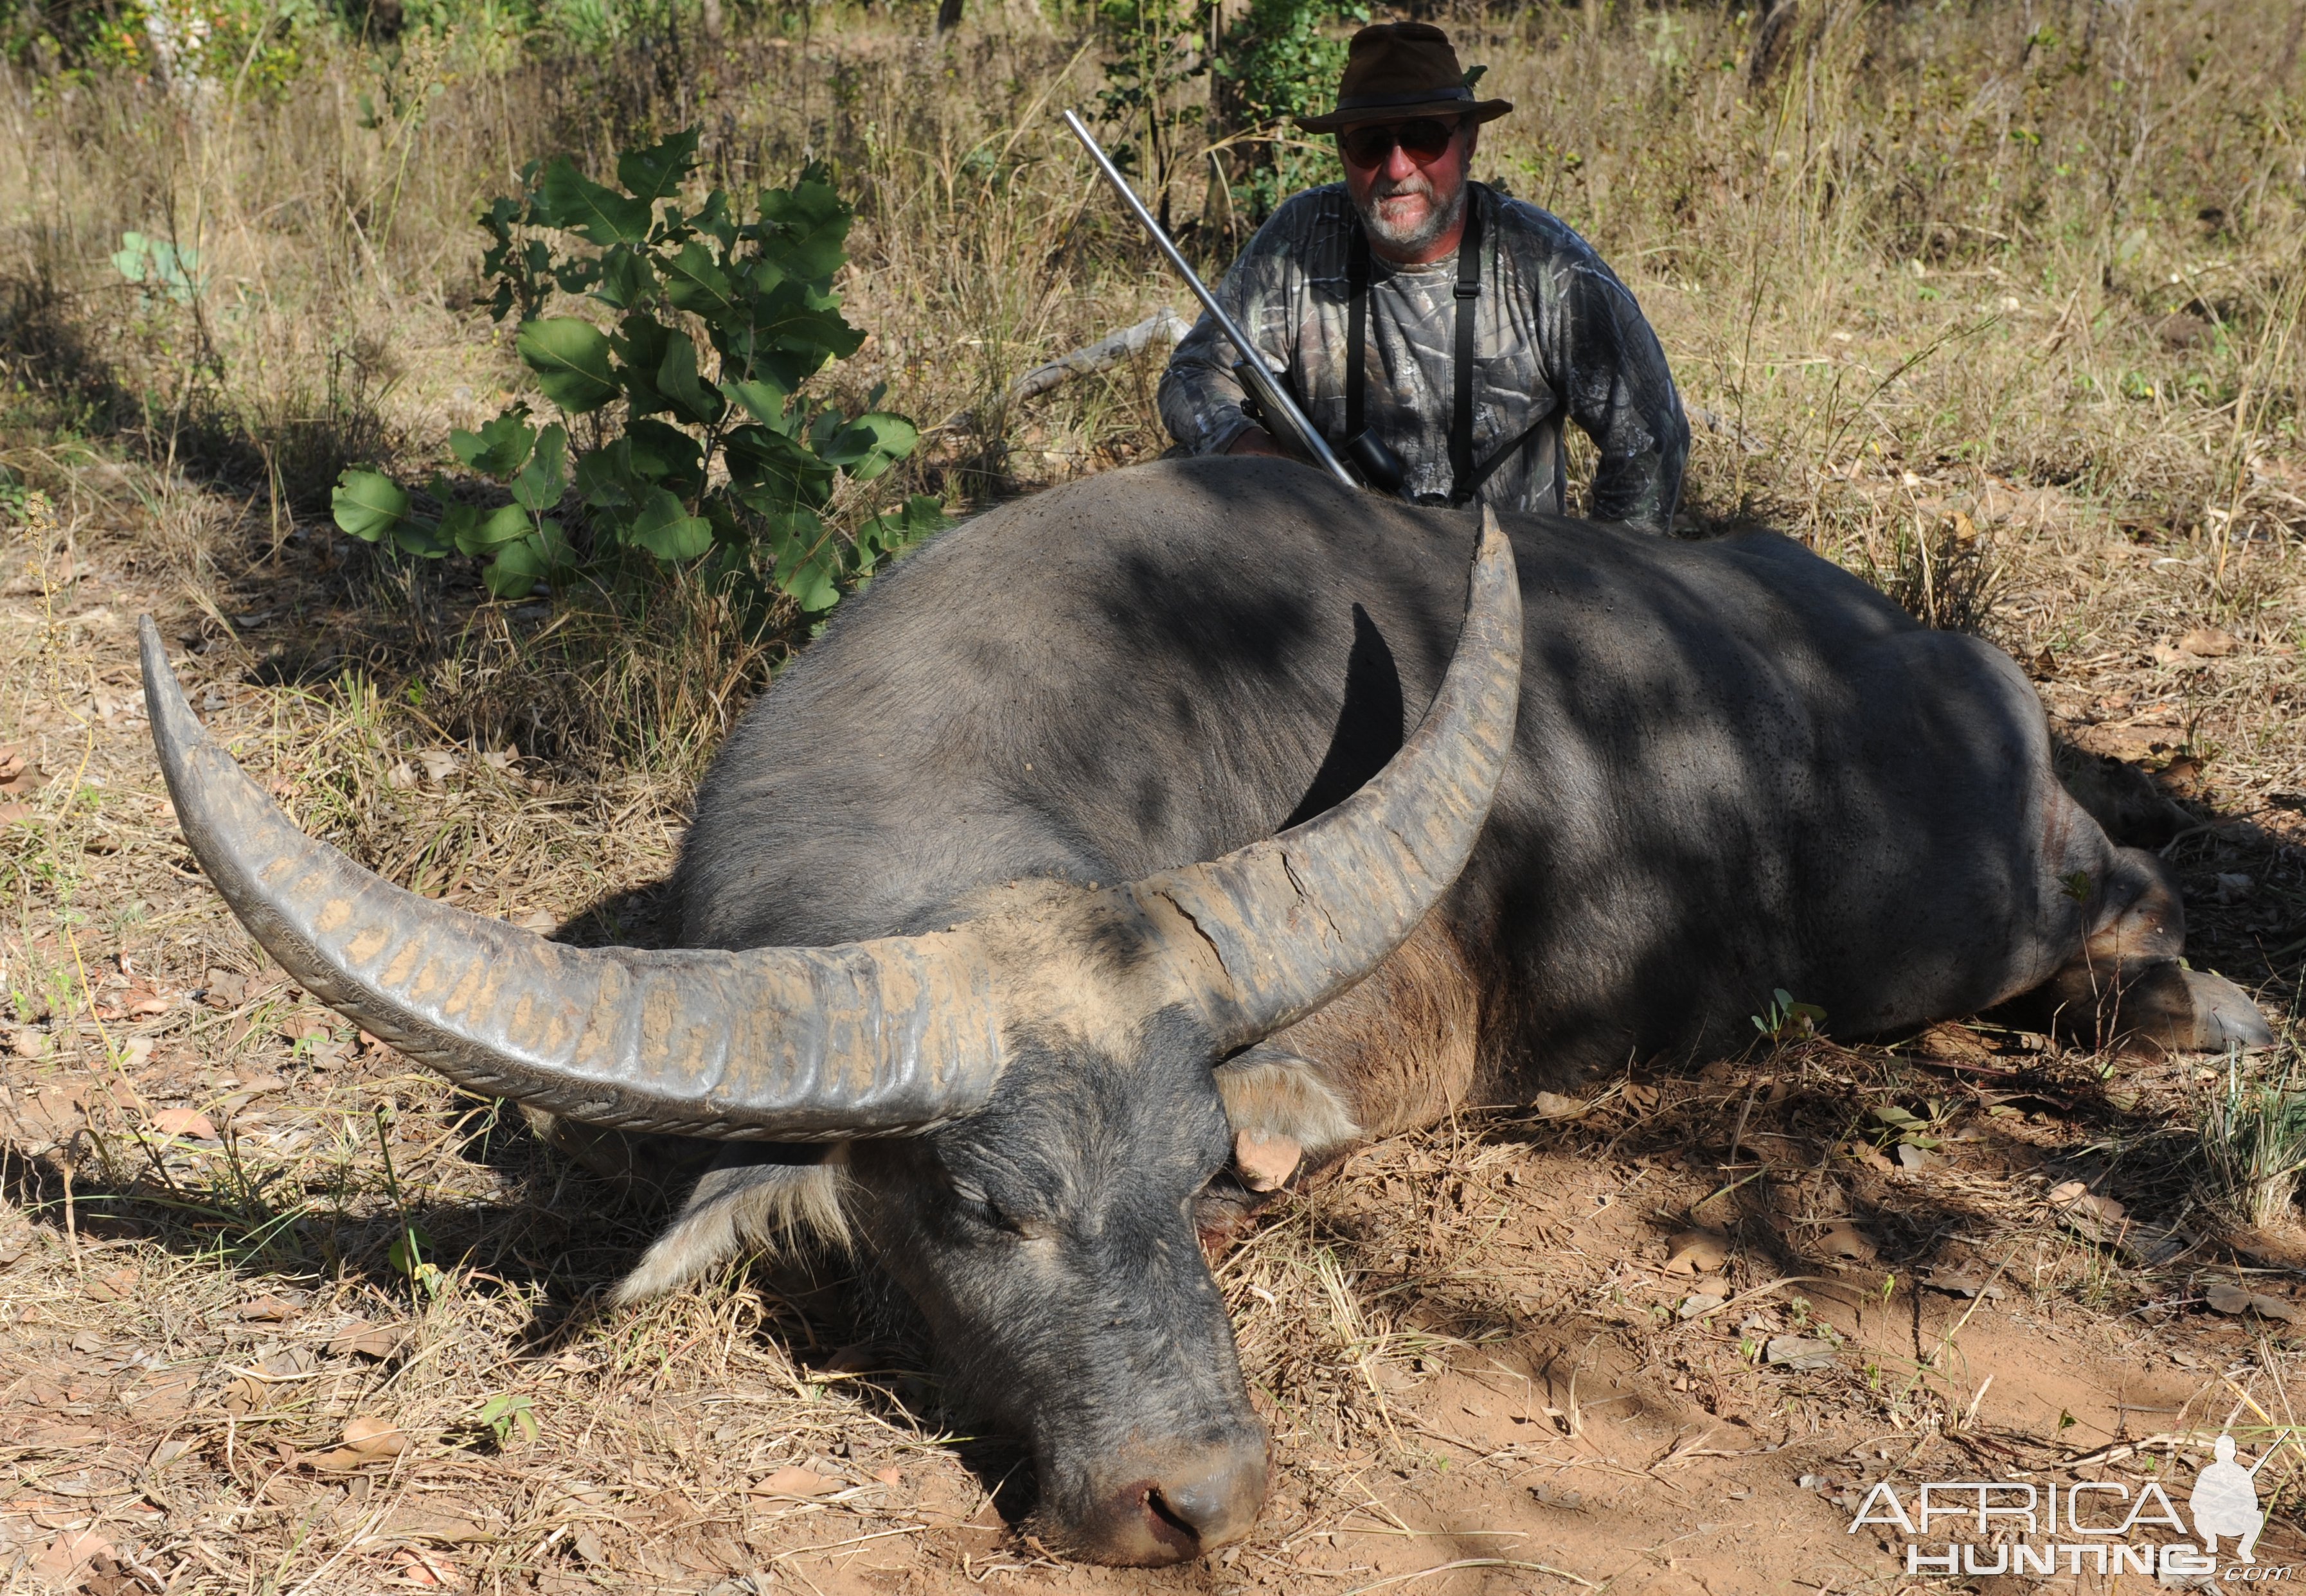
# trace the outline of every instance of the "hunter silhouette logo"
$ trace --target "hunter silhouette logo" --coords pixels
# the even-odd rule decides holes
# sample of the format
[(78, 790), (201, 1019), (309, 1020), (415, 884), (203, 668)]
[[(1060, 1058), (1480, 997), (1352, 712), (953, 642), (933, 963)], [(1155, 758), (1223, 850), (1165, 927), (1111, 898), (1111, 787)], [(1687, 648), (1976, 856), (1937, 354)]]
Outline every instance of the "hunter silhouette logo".
[(2254, 1562), (2254, 1548), (2266, 1519), (2259, 1506), (2255, 1481), (2256, 1471), (2273, 1456), (2275, 1448), (2269, 1448), (2257, 1464), (2246, 1470), (2235, 1462), (2236, 1447), (2231, 1435), (2221, 1434), (2214, 1444), (2215, 1461), (2201, 1470), (2189, 1501), (2197, 1532), (2207, 1554), (2216, 1556), (2220, 1535), (2240, 1536), (2233, 1555), (2239, 1561)]

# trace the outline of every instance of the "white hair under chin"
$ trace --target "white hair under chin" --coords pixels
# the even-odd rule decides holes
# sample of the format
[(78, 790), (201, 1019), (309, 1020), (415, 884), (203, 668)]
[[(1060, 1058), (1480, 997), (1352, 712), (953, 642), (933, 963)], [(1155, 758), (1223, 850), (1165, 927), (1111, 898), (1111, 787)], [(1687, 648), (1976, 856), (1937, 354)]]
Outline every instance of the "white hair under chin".
[(1470, 192), (1470, 182), (1461, 182), (1448, 207), (1429, 211), (1422, 223), (1405, 230), (1386, 222), (1377, 209), (1377, 201), (1405, 193), (1431, 192), (1431, 179), (1422, 170), (1398, 185), (1388, 187), (1381, 177), (1372, 188), (1368, 201), (1356, 206), (1362, 224), (1372, 239), (1391, 251), (1405, 254), (1422, 253), (1451, 231), (1464, 216)]

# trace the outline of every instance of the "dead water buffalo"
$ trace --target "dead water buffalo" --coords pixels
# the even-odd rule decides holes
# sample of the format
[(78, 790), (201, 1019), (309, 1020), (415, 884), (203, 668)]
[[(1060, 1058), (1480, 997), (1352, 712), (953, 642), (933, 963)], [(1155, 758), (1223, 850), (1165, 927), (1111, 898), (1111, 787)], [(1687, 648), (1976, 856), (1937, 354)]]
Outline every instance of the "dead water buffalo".
[(625, 1290), (658, 1293), (796, 1224), (850, 1236), (919, 1311), (955, 1397), (1029, 1440), (1039, 1471), (1039, 1532), (1090, 1559), (1166, 1563), (1238, 1538), (1261, 1506), (1268, 1459), (1195, 1227), (1290, 1165), (1589, 1069), (1736, 1047), (1774, 987), (1825, 1008), (1833, 1031), (1861, 1035), (2022, 999), (2088, 1031), (2190, 1048), (2265, 1040), (2265, 1022), (2231, 984), (2181, 967), (2181, 905), (2157, 861), (2115, 846), (2054, 780), (2043, 712), (2012, 661), (1974, 638), (1926, 631), (1859, 580), (1779, 537), (1678, 543), (1566, 519), (1516, 517), (1484, 538), (1471, 516), (1353, 495), (1290, 463), (1211, 458), (1119, 471), (985, 513), (879, 580), (747, 715), (702, 785), (678, 876), (682, 951), (576, 950), (399, 891), (301, 834), (198, 729), (147, 626), (150, 720), (184, 832), (210, 878), (259, 940), (318, 997), (453, 1080), (581, 1123), (728, 1143)]

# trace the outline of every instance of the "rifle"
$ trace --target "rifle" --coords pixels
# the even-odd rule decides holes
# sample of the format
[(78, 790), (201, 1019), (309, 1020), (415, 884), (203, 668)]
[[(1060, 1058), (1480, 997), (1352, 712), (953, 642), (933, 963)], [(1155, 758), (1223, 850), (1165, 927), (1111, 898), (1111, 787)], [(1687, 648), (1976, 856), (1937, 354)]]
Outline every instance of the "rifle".
[(1079, 116), (1069, 108), (1063, 118), (1089, 152), (1108, 181), (1242, 357), (1233, 367), (1234, 375), (1251, 399), (1258, 418), (1285, 448), (1307, 457), (1347, 488), (1364, 486), (1344, 465), (1278, 378), (1256, 353), (1252, 344), (1191, 267)]

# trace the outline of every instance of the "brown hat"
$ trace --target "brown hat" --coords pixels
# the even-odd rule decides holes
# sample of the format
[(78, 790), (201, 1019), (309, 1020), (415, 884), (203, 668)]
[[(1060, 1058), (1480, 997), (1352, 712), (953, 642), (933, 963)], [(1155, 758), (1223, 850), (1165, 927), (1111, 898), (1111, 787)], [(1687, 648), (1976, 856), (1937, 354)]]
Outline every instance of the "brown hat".
[(1406, 21), (1370, 25), (1358, 31), (1351, 41), (1347, 63), (1342, 73), (1337, 108), (1323, 115), (1297, 117), (1299, 127), (1310, 132), (1332, 132), (1363, 124), (1455, 114), (1482, 123), (1510, 112), (1513, 103), (1503, 99), (1477, 100), (1445, 31), (1431, 23)]

